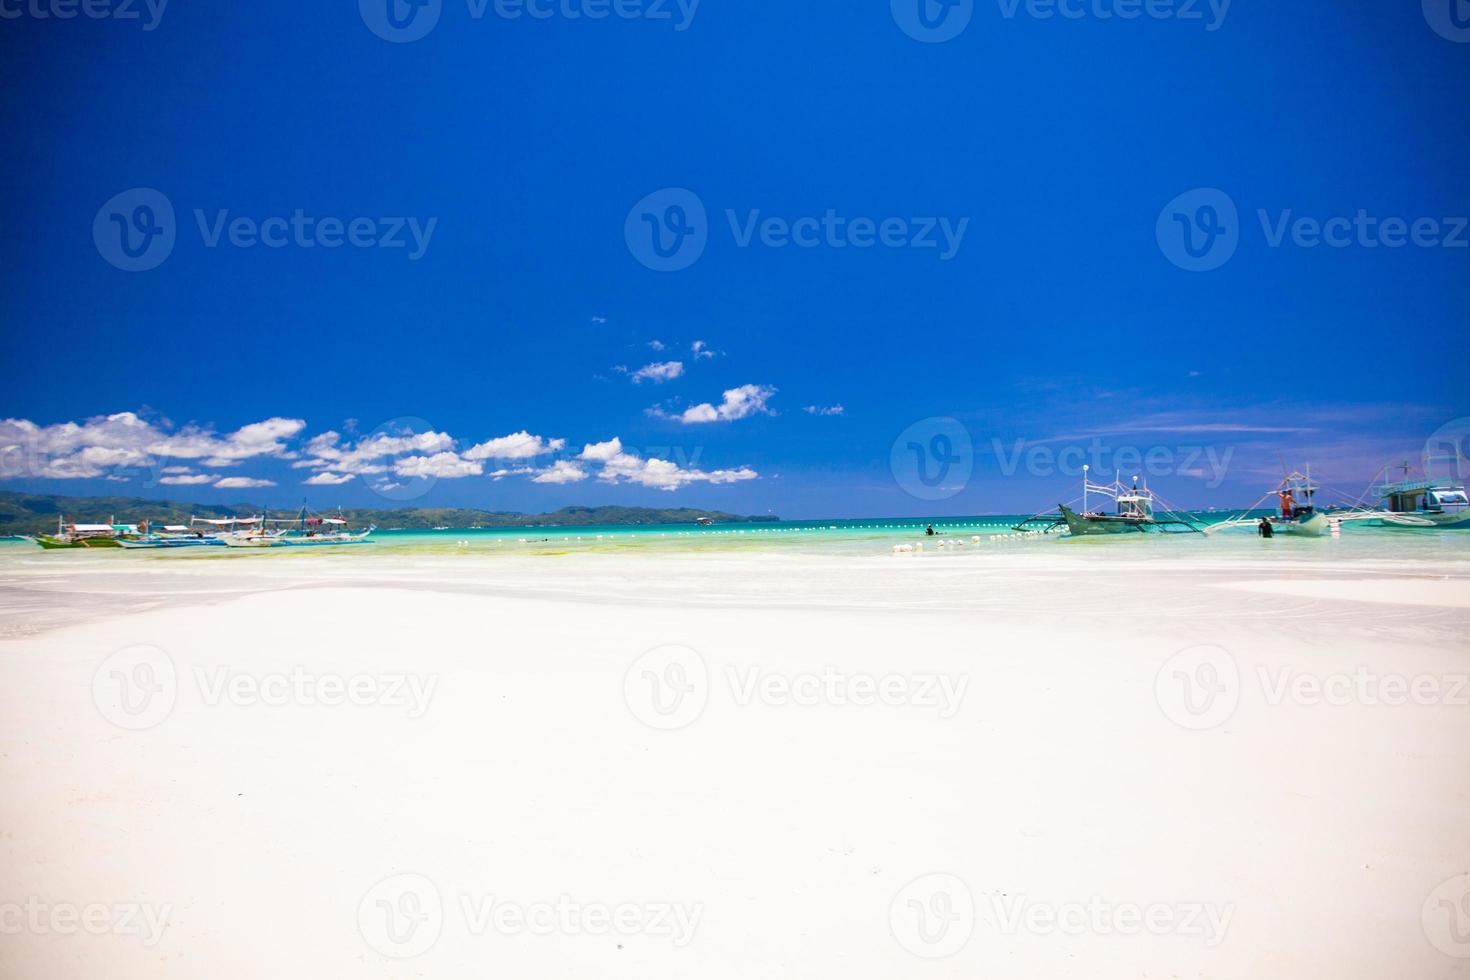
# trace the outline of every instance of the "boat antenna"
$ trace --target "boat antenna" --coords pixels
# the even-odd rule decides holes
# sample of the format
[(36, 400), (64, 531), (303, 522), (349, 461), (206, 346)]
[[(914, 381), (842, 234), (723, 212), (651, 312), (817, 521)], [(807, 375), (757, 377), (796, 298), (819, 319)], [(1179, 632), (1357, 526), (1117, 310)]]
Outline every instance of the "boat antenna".
[(1083, 466), (1084, 483), (1083, 502), (1083, 514), (1088, 513), (1088, 494), (1089, 482), (1088, 473), (1090, 468), (1089, 465), (1084, 463)]

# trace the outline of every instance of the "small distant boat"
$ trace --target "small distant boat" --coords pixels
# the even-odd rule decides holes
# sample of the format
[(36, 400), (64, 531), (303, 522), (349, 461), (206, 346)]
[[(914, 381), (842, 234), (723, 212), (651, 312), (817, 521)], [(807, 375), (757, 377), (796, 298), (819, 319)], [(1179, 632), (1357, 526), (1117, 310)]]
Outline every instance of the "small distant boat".
[(695, 518), (695, 523), (702, 526), (706, 526), (713, 525), (714, 521), (710, 518), (701, 516)]
[(1410, 466), (1406, 462), (1398, 467), (1404, 471), (1399, 481), (1388, 481), (1388, 466), (1381, 471), (1383, 482), (1373, 488), (1371, 493), (1380, 500), (1382, 506), (1378, 514), (1382, 526), (1396, 528), (1470, 528), (1470, 501), (1463, 481), (1451, 478), (1433, 478), (1409, 479)]

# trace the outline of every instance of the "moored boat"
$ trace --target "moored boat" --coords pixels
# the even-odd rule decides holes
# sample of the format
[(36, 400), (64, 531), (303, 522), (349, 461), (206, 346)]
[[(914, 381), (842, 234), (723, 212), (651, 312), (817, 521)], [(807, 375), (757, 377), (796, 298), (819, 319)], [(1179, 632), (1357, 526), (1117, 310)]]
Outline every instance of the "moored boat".
[[(1108, 535), (1151, 532), (1174, 533), (1191, 533), (1199, 530), (1194, 520), (1168, 507), (1156, 511), (1157, 496), (1135, 476), (1131, 485), (1126, 485), (1116, 473), (1114, 483), (1104, 485), (1092, 484), (1088, 475), (1090, 467), (1083, 465), (1083, 490), (1079, 510), (1059, 502), (1057, 515), (1037, 515), (1015, 525), (1013, 529), (1019, 531), (1049, 531), (1065, 526), (1072, 536)], [(1111, 512), (1091, 509), (1091, 500), (1094, 495), (1113, 501), (1114, 508)]]
[[(290, 520), (273, 521), (263, 516), (258, 520), (260, 527), (246, 531), (220, 535), (221, 543), (230, 548), (247, 549), (319, 547), (368, 543), (367, 538), (377, 528), (374, 524), (361, 531), (346, 530), (347, 521), (340, 517), (325, 517), (312, 513), (304, 503), (298, 516)], [(286, 525), (275, 529), (270, 529), (269, 524)]]
[(1401, 480), (1391, 481), (1387, 479), (1387, 466), (1382, 472), (1383, 481), (1370, 491), (1381, 503), (1379, 522), (1381, 526), (1393, 528), (1414, 528), (1459, 529), (1470, 528), (1470, 503), (1464, 482), (1450, 477), (1409, 479), (1409, 467), (1406, 462), (1399, 467), (1403, 472)]

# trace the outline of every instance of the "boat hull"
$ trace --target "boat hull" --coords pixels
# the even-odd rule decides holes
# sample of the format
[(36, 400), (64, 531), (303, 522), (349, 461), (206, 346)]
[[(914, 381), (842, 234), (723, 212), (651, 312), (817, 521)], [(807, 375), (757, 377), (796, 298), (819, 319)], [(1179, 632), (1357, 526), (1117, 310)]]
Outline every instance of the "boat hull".
[(1144, 530), (1143, 522), (1111, 515), (1086, 515), (1077, 513), (1065, 505), (1058, 505), (1069, 530), (1074, 536), (1091, 535), (1104, 535), (1140, 533)]
[(221, 542), (227, 546), (234, 548), (315, 548), (369, 543), (367, 538), (371, 531), (353, 535), (325, 535), (305, 537), (294, 537), (283, 535), (270, 536), (226, 537)]
[(1330, 521), (1324, 513), (1315, 512), (1303, 518), (1294, 518), (1271, 517), (1267, 519), (1276, 533), (1306, 536), (1324, 536), (1330, 529)]
[(72, 540), (57, 538), (47, 535), (37, 535), (33, 540), (42, 548), (48, 550), (60, 550), (84, 548), (121, 548), (120, 540), (113, 538), (87, 538)]
[(1379, 526), (1397, 529), (1437, 530), (1444, 529), (1470, 529), (1470, 510), (1451, 513), (1418, 512), (1397, 514), (1385, 516), (1379, 520)]

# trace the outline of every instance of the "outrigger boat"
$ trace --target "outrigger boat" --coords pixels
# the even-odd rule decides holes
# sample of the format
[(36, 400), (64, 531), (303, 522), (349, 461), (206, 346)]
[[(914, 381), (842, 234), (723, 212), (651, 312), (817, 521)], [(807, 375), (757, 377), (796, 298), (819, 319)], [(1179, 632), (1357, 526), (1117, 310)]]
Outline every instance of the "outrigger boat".
[[(1041, 530), (1047, 532), (1065, 527), (1074, 536), (1153, 532), (1168, 533), (1194, 533), (1200, 530), (1195, 520), (1171, 508), (1156, 511), (1157, 496), (1135, 476), (1131, 486), (1125, 485), (1116, 473), (1114, 483), (1106, 485), (1091, 484), (1088, 474), (1090, 467), (1083, 465), (1083, 489), (1080, 511), (1059, 502), (1057, 515), (1039, 514), (1017, 524), (1012, 530), (1023, 531)], [(1113, 513), (1090, 509), (1090, 497), (1096, 493), (1115, 502)]]
[(63, 516), (59, 515), (56, 535), (39, 534), (26, 537), (44, 549), (49, 550), (84, 548), (119, 548), (126, 535), (137, 536), (138, 528), (132, 525), (106, 524), (66, 524)]
[[(230, 548), (315, 547), (367, 543), (368, 536), (377, 528), (372, 524), (365, 531), (355, 532), (346, 530), (347, 521), (340, 517), (323, 517), (312, 513), (304, 503), (298, 517), (288, 520), (273, 521), (262, 515), (259, 528), (221, 536), (221, 542)], [(266, 526), (273, 523), (288, 526), (272, 529)]]
[[(1287, 472), (1278, 486), (1269, 491), (1251, 507), (1235, 518), (1213, 524), (1203, 530), (1208, 534), (1231, 527), (1251, 526), (1259, 528), (1260, 520), (1266, 520), (1273, 532), (1307, 536), (1321, 536), (1328, 533), (1334, 519), (1341, 520), (1342, 516), (1331, 518), (1316, 506), (1314, 498), (1319, 488), (1311, 481), (1309, 464), (1304, 472), (1298, 471)], [(1280, 513), (1256, 517), (1246, 516), (1270, 496), (1277, 496)]]
[(1383, 482), (1373, 487), (1371, 493), (1381, 501), (1382, 508), (1377, 515), (1382, 526), (1396, 528), (1470, 528), (1470, 503), (1464, 482), (1451, 478), (1433, 478), (1427, 477), (1416, 480), (1409, 479), (1410, 464), (1404, 463), (1397, 467), (1403, 471), (1402, 480), (1388, 481), (1388, 466), (1381, 471)]

